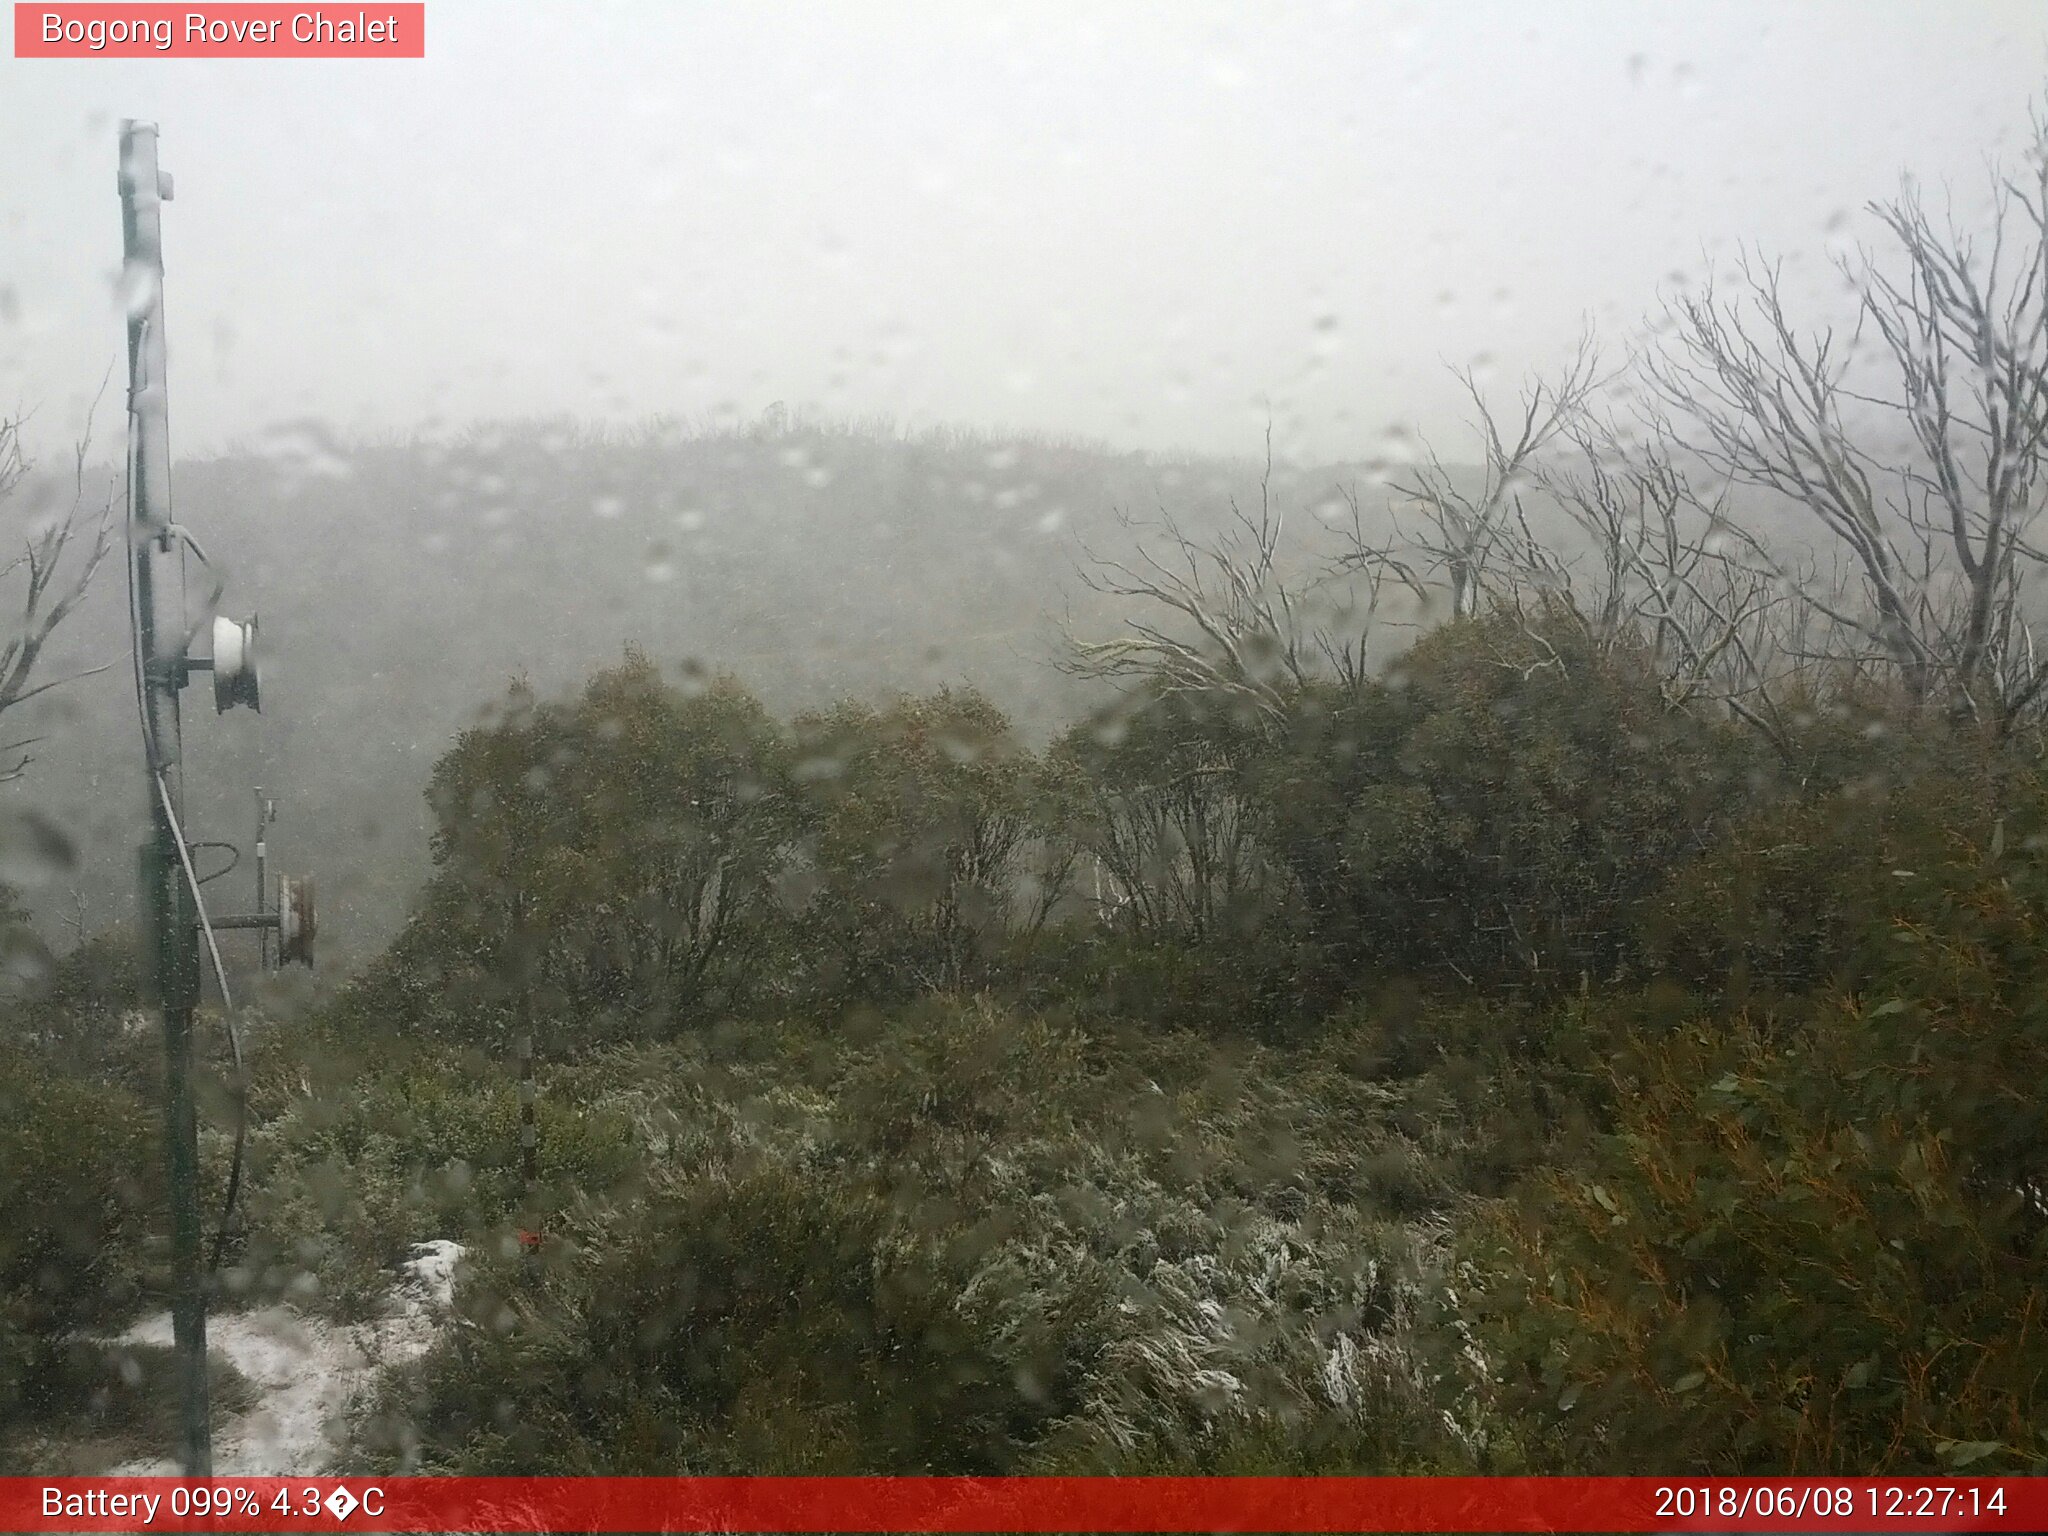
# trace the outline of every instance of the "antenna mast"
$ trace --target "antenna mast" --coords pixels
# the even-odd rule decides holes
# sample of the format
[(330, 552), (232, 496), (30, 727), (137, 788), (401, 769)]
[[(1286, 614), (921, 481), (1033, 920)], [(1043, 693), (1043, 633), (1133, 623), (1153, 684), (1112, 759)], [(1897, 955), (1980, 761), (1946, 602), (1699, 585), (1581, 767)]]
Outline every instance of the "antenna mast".
[[(188, 551), (207, 562), (195, 539), (172, 518), (160, 210), (173, 188), (158, 166), (156, 125), (129, 120), (121, 127), (119, 187), (123, 212), (124, 262), (122, 284), (128, 315), (128, 574), (136, 688), (153, 824), (141, 858), (145, 965), (151, 999), (162, 1011), (166, 1054), (166, 1139), (171, 1225), (172, 1315), (178, 1379), (178, 1458), (188, 1478), (212, 1476), (206, 1352), (209, 1265), (203, 1265), (193, 1050), (203, 951), (211, 957), (235, 1054), (239, 1090), (240, 1046), (216, 933), (222, 929), (253, 928), (262, 936), (262, 963), (268, 968), (270, 932), (276, 931), (278, 961), (311, 964), (314, 922), (312, 881), (280, 879), (276, 907), (266, 905), (267, 826), (275, 811), (260, 794), (256, 854), (259, 887), (256, 912), (208, 918), (185, 829), (180, 694), (194, 671), (212, 671), (217, 711), (240, 704), (260, 709), (254, 644), (258, 625), (211, 614), (212, 655), (192, 657), (183, 603), (180, 562)], [(213, 1258), (219, 1260), (240, 1179), (242, 1138), (240, 1129)]]
[(166, 354), (163, 323), (160, 206), (173, 190), (158, 166), (156, 126), (127, 120), (119, 144), (124, 237), (123, 291), (128, 313), (129, 399), (129, 558), (138, 679), (152, 814), (152, 834), (143, 847), (143, 894), (147, 912), (145, 970), (164, 1021), (166, 1060), (166, 1123), (172, 1246), (172, 1314), (179, 1383), (178, 1449), (185, 1476), (204, 1479), (212, 1474), (206, 1359), (206, 1299), (202, 1272), (196, 1110), (192, 1080), (193, 1026), (200, 985), (196, 898), (181, 874), (184, 850), (178, 825), (183, 803), (179, 693), (184, 681), (182, 634), (169, 654), (162, 645), (156, 604), (160, 572), (172, 550)]

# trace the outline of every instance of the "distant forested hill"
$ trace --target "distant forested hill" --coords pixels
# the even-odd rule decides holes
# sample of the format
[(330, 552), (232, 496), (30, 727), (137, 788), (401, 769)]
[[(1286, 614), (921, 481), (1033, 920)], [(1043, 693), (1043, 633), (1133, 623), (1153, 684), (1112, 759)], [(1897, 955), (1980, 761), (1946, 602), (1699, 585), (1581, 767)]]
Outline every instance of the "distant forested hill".
[[(509, 424), (450, 442), (343, 445), (287, 432), (240, 453), (177, 465), (175, 510), (229, 575), (227, 612), (262, 616), (265, 713), (216, 719), (203, 675), (187, 695), (188, 790), (196, 835), (247, 842), (255, 783), (281, 799), (273, 866), (320, 877), (326, 955), (370, 954), (390, 936), (426, 866), (425, 777), (451, 737), (523, 675), (544, 692), (571, 687), (636, 643), (661, 660), (736, 672), (779, 711), (971, 679), (1037, 737), (1086, 706), (1085, 686), (1052, 668), (1062, 614), (1099, 633), (1117, 610), (1075, 577), (1084, 550), (1127, 552), (1117, 510), (1148, 518), (1164, 507), (1194, 531), (1217, 528), (1233, 496), (1255, 506), (1263, 465), (1248, 459), (1164, 459), (1092, 445), (939, 430), (921, 434), (777, 421), (739, 430), (599, 433), (559, 425)], [(81, 842), (81, 867), (34, 894), (52, 940), (127, 918), (142, 797), (122, 624), (123, 574), (111, 561), (57, 664), (118, 663), (52, 702), (39, 759), (17, 796), (62, 818)], [(1355, 470), (1274, 468), (1274, 504), (1304, 523)], [(208, 889), (227, 908), (247, 903), (246, 868)], [(188, 582), (195, 615), (212, 585), (195, 561)]]

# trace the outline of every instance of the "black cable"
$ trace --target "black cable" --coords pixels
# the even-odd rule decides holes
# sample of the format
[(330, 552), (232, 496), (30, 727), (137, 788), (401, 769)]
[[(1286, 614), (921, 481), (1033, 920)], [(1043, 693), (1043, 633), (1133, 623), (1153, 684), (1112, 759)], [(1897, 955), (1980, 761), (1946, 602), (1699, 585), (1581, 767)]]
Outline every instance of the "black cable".
[[(193, 896), (197, 915), (204, 931), (223, 1003), (223, 1013), (235, 1074), (236, 1131), (228, 1183), (209, 1262), (209, 1271), (218, 1270), (238, 1196), (244, 1164), (248, 1115), (247, 1085), (242, 1044), (233, 1014), (233, 1003), (215, 935), (207, 914), (190, 856), (191, 847), (227, 845), (187, 844), (163, 774), (162, 760), (148, 709), (139, 594), (136, 587), (137, 529), (135, 511), (135, 490), (140, 451), (140, 425), (131, 382), (128, 415), (126, 525), (129, 546), (126, 574), (135, 692), (150, 777), (179, 852), (181, 866)], [(180, 585), (183, 597), (184, 573), (181, 557)]]
[(242, 852), (237, 845), (223, 841), (211, 840), (192, 841), (188, 846), (191, 850), (208, 849), (226, 849), (231, 856), (230, 861), (221, 868), (200, 877), (198, 883), (204, 885), (232, 872), (239, 867)]

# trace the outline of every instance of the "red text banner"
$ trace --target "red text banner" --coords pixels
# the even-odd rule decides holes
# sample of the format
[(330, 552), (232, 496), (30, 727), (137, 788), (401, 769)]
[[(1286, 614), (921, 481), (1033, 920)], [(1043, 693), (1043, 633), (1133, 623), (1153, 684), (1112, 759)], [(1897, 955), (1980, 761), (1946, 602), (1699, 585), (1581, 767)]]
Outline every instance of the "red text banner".
[(325, 58), (346, 57), (423, 58), (425, 46), (425, 4), (385, 3), (322, 6), (263, 3), (157, 4), (22, 3), (14, 4), (14, 50), (16, 58)]
[(2048, 1529), (2048, 1481), (2023, 1478), (1881, 1479), (1539, 1478), (596, 1478), (217, 1478), (12, 1478), (0, 1478), (0, 1530), (19, 1532), (448, 1532), (486, 1530), (513, 1532), (1298, 1532), (2015, 1531)]

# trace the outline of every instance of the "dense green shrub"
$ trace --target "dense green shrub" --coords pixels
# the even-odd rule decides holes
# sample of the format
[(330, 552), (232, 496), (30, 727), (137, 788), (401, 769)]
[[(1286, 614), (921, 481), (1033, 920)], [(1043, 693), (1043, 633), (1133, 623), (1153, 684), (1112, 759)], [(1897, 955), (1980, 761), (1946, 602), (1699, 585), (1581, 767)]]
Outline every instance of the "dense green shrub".
[[(77, 1337), (57, 1348), (38, 1366), (34, 1406), (29, 1416), (12, 1424), (0, 1419), (0, 1461), (13, 1475), (33, 1469), (79, 1475), (97, 1472), (134, 1457), (154, 1458), (179, 1438), (178, 1361), (173, 1347)], [(254, 1407), (259, 1391), (219, 1349), (208, 1356), (208, 1403), (221, 1423)]]
[(389, 961), (372, 975), (354, 1006), (365, 1012), (394, 1011), (485, 1039), (504, 1039), (523, 997), (544, 1019), (574, 1013), (578, 1038), (543, 1041), (543, 1049), (672, 1030), (715, 1004), (731, 1006), (761, 980), (765, 939), (778, 917), (776, 882), (788, 858), (797, 810), (782, 731), (750, 694), (726, 678), (669, 684), (645, 657), (631, 652), (620, 666), (596, 675), (572, 703), (541, 703), (517, 689), (498, 723), (466, 732), (436, 766), (429, 797), (436, 811), (435, 879)]
[[(478, 1258), (442, 1344), (387, 1382), (360, 1444), (366, 1465), (470, 1472), (1297, 1471), (1854, 1467), (2034, 1463), (2031, 1304), (2043, 1252), (2031, 1190), (2043, 1149), (2009, 1086), (2036, 1074), (2041, 807), (2020, 763), (1956, 741), (1881, 741), (1859, 774), (1846, 722), (1809, 722), (1806, 770), (1666, 705), (1641, 661), (1525, 616), (1472, 619), (1425, 637), (1383, 680), (1301, 688), (1259, 724), (1178, 695), (1072, 733), (1040, 759), (971, 691), (836, 708), (782, 729), (736, 685), (671, 685), (636, 657), (560, 705), (517, 698), (501, 723), (466, 735), (436, 770), (437, 872), (400, 941), (308, 1029), (257, 1042), (248, 1223), (227, 1283), (360, 1317), (384, 1304), (395, 1263), (423, 1237), (458, 1236)], [(539, 1184), (522, 1185), (509, 1033), (524, 1008), (541, 1033)]]
[(611, 1246), (550, 1289), (533, 1291), (518, 1263), (488, 1274), (465, 1298), (469, 1323), (430, 1364), (417, 1420), (433, 1427), (418, 1449), (426, 1462), (478, 1473), (589, 1470), (632, 1473), (988, 1472), (1007, 1465), (1017, 1438), (1059, 1405), (1034, 1402), (953, 1305), (968, 1275), (939, 1248), (897, 1239), (885, 1202), (853, 1187), (821, 1185), (772, 1168), (735, 1181), (709, 1180), (665, 1194), (605, 1231)]
[(1040, 929), (1066, 889), (1074, 857), (1060, 835), (1065, 819), (1062, 787), (1015, 738), (1008, 719), (976, 691), (947, 689), (923, 698), (901, 697), (880, 710), (852, 702), (797, 720), (798, 764), (811, 824), (801, 928), (811, 941), (805, 963), (815, 1001), (892, 1000), (911, 993), (987, 982), (1013, 935)]
[(1259, 790), (1272, 810), (1274, 843), (1299, 882), (1321, 944), (1353, 970), (1420, 977), (1455, 986), (1577, 987), (1583, 979), (1602, 984), (1640, 967), (1633, 933), (1637, 907), (1701, 844), (1741, 787), (1747, 744), (1664, 703), (1651, 674), (1625, 651), (1601, 652), (1570, 626), (1545, 627), (1504, 614), (1446, 625), (1418, 641), (1382, 680), (1351, 691), (1309, 689), (1298, 698), (1289, 733), (1260, 770)]
[(137, 1307), (147, 1284), (145, 1238), (160, 1182), (161, 1119), (120, 1087), (62, 1074), (37, 1055), (12, 1044), (0, 1044), (0, 1252), (0, 1423), (46, 1406), (45, 1389), (62, 1378), (55, 1368), (62, 1348), (78, 1330), (119, 1320)]
[(1376, 1185), (1359, 1175), (1360, 1149), (1398, 1155), (1405, 1143), (1378, 1126), (1381, 1090), (1327, 1061), (1155, 1032), (1112, 1037), (982, 1000), (938, 998), (822, 1033), (769, 1027), (592, 1060), (579, 1070), (589, 1091), (627, 1092), (646, 1127), (653, 1191), (563, 1212), (538, 1258), (487, 1266), (464, 1294), (464, 1324), (387, 1394), (367, 1433), (366, 1458), (383, 1467), (581, 1471), (1146, 1470), (1229, 1461), (1250, 1470), (1458, 1464), (1462, 1441), (1435, 1416), (1406, 1335), (1427, 1258), (1371, 1205)]
[(2005, 824), (1954, 840), (1896, 878), (1889, 924), (1859, 992), (1694, 1024), (1644, 1040), (1615, 1071), (1619, 1124), (1586, 1161), (1533, 1181), (1484, 1254), (1482, 1347), (1498, 1362), (1504, 1398), (1574, 1470), (1886, 1473), (1971, 1465), (1982, 1471), (2047, 1466), (2048, 1350), (2036, 1316), (2048, 1275), (2048, 1227), (2038, 1189), (2048, 1141), (2034, 1097), (2048, 1063), (2048, 866), (2043, 863), (2043, 805), (2038, 793)]
[(1903, 752), (1875, 753), (1871, 772), (1836, 786), (1769, 796), (1730, 820), (1697, 857), (1678, 866), (1663, 890), (1644, 901), (1637, 919), (1646, 952), (1656, 967), (1688, 984), (1737, 999), (1793, 995), (1818, 986), (1859, 986), (1885, 954), (1884, 941), (1904, 878), (1947, 857), (1954, 837), (1990, 835), (2006, 797), (2025, 790), (1994, 772), (1994, 764), (1959, 743), (1943, 762), (1905, 762)]
[(1016, 996), (1034, 1006), (1067, 1008), (1103, 1026), (1130, 1023), (1162, 1031), (1188, 1030), (1214, 1037), (1233, 1035), (1275, 1043), (1308, 1038), (1318, 1032), (1325, 1013), (1346, 994), (1343, 982), (1319, 965), (1320, 954), (1279, 924), (1255, 933), (1197, 943), (1189, 938), (1147, 936), (1078, 920), (1045, 936), (1005, 979)]
[[(161, 1070), (162, 1037), (155, 1012), (146, 1010), (140, 939), (125, 925), (96, 933), (51, 963), (48, 970), (22, 1000), (21, 1013), (24, 1037), (67, 1071), (117, 1081), (138, 1092), (152, 1086)], [(139, 1013), (147, 1027), (135, 1028)]]
[(1124, 701), (1123, 706), (1072, 727), (1055, 745), (1050, 758), (1074, 788), (1070, 832), (1087, 854), (1090, 889), (1082, 892), (1107, 928), (1142, 941), (1198, 947), (1213, 943), (1244, 943), (1285, 895), (1285, 872), (1275, 866), (1269, 836), (1270, 808), (1251, 790), (1248, 770), (1262, 749), (1262, 738), (1244, 719), (1198, 695), (1155, 692)]
[(222, 1281), (231, 1293), (285, 1296), (351, 1319), (373, 1314), (384, 1304), (393, 1270), (413, 1244), (436, 1236), (468, 1240), (500, 1223), (518, 1220), (535, 1224), (578, 1200), (615, 1192), (632, 1181), (640, 1148), (631, 1122), (616, 1110), (556, 1093), (543, 1074), (536, 1106), (538, 1133), (536, 1184), (528, 1190), (521, 1175), (516, 1087), (508, 1072), (480, 1058), (445, 1049), (414, 1053), (392, 1066), (329, 1076), (296, 1099), (274, 1104), (251, 1137), (244, 1232)]

